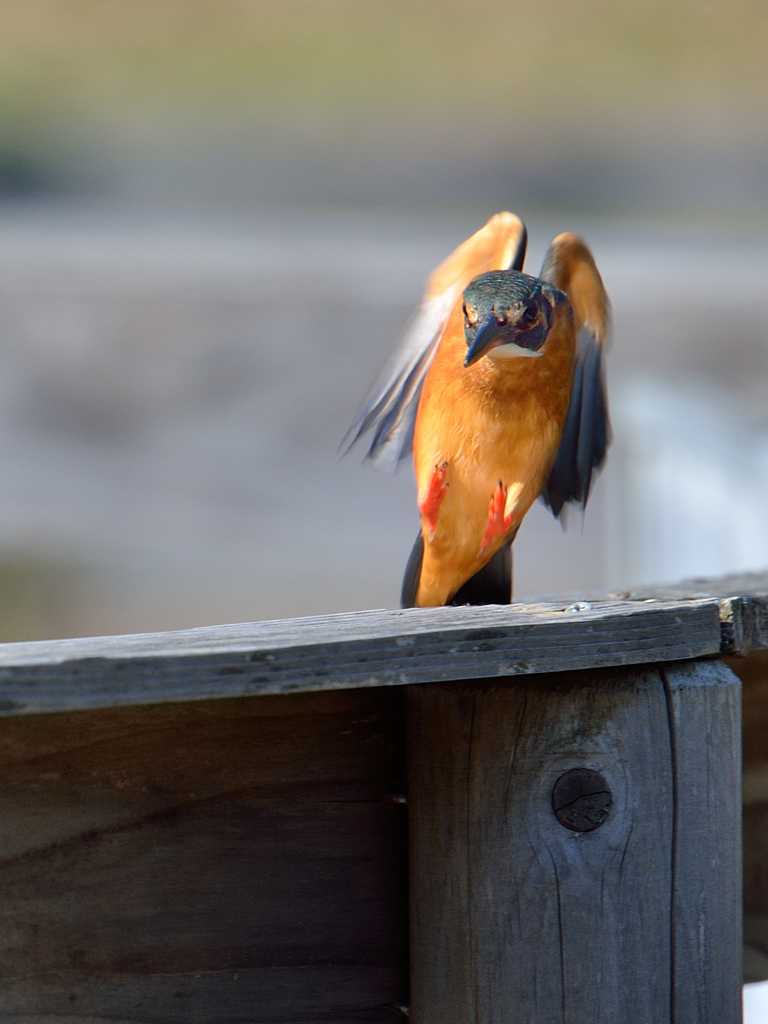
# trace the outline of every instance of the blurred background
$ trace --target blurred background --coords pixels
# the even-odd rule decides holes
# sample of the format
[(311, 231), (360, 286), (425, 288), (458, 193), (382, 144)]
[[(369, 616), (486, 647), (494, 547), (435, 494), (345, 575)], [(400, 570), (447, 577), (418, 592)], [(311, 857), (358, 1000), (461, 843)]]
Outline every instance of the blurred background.
[(528, 516), (516, 543), (516, 595), (588, 590), (768, 567), (768, 287), (768, 6), (758, 0), (538, 0), (216, 0), (0, 0), (0, 640), (156, 629), (397, 605), (402, 567), (418, 527), (410, 467), (389, 478), (360, 465), (361, 451), (339, 461), (336, 448), (371, 381), (410, 316), (429, 270), (498, 209), (512, 209), (528, 222), (534, 271), (555, 232), (580, 230), (593, 248), (613, 302), (615, 333), (608, 370), (615, 442), (584, 519), (573, 514), (566, 532), (539, 506)]

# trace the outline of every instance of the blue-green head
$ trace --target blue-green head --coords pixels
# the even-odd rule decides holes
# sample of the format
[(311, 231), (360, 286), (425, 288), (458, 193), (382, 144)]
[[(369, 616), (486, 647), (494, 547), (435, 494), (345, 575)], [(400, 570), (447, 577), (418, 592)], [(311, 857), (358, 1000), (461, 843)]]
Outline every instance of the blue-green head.
[(463, 365), (468, 367), (493, 350), (496, 357), (540, 356), (551, 326), (555, 309), (560, 303), (569, 301), (563, 293), (546, 282), (514, 270), (488, 272), (474, 279), (465, 290), (463, 297), (464, 329), (468, 351)]

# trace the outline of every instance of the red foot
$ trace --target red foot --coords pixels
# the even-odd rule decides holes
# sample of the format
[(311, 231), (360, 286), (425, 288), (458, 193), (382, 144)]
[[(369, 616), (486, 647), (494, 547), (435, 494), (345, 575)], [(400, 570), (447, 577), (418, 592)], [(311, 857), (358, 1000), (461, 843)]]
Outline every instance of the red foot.
[(489, 502), (488, 520), (481, 544), (480, 555), (484, 551), (490, 542), (497, 536), (506, 532), (512, 524), (513, 518), (512, 512), (506, 517), (504, 513), (507, 496), (507, 488), (499, 481), (498, 487)]
[(448, 485), (445, 481), (446, 472), (448, 464), (446, 460), (441, 466), (436, 465), (432, 474), (425, 499), (420, 505), (420, 513), (426, 520), (429, 530), (429, 537), (432, 538), (437, 524), (441, 505), (446, 493)]

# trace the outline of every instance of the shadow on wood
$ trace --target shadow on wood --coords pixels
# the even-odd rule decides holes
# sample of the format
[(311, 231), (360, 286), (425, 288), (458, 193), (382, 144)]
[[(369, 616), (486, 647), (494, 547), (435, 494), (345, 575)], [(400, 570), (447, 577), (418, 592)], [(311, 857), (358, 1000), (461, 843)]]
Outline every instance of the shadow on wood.
[(0, 1015), (1, 1019), (223, 1024), (265, 1021), (392, 1022), (391, 1004), (407, 1001), (407, 930), (405, 808), (391, 798), (403, 788), (401, 691), (366, 690), (107, 710), (7, 719), (0, 730), (0, 884), (3, 926), (0, 935)]
[(758, 649), (745, 658), (731, 659), (728, 664), (743, 680), (743, 724), (744, 812), (743, 829), (744, 851), (744, 932), (745, 944), (744, 977), (747, 982), (768, 980), (768, 741), (768, 651)]

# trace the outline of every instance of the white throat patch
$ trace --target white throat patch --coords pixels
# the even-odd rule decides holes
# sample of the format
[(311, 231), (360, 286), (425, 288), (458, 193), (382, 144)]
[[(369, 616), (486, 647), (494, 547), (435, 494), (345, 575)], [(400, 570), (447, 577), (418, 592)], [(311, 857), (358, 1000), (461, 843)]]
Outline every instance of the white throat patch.
[(531, 350), (510, 342), (496, 347), (490, 350), (487, 354), (488, 358), (502, 360), (517, 358), (534, 357), (539, 357), (543, 354), (542, 349), (535, 351)]

